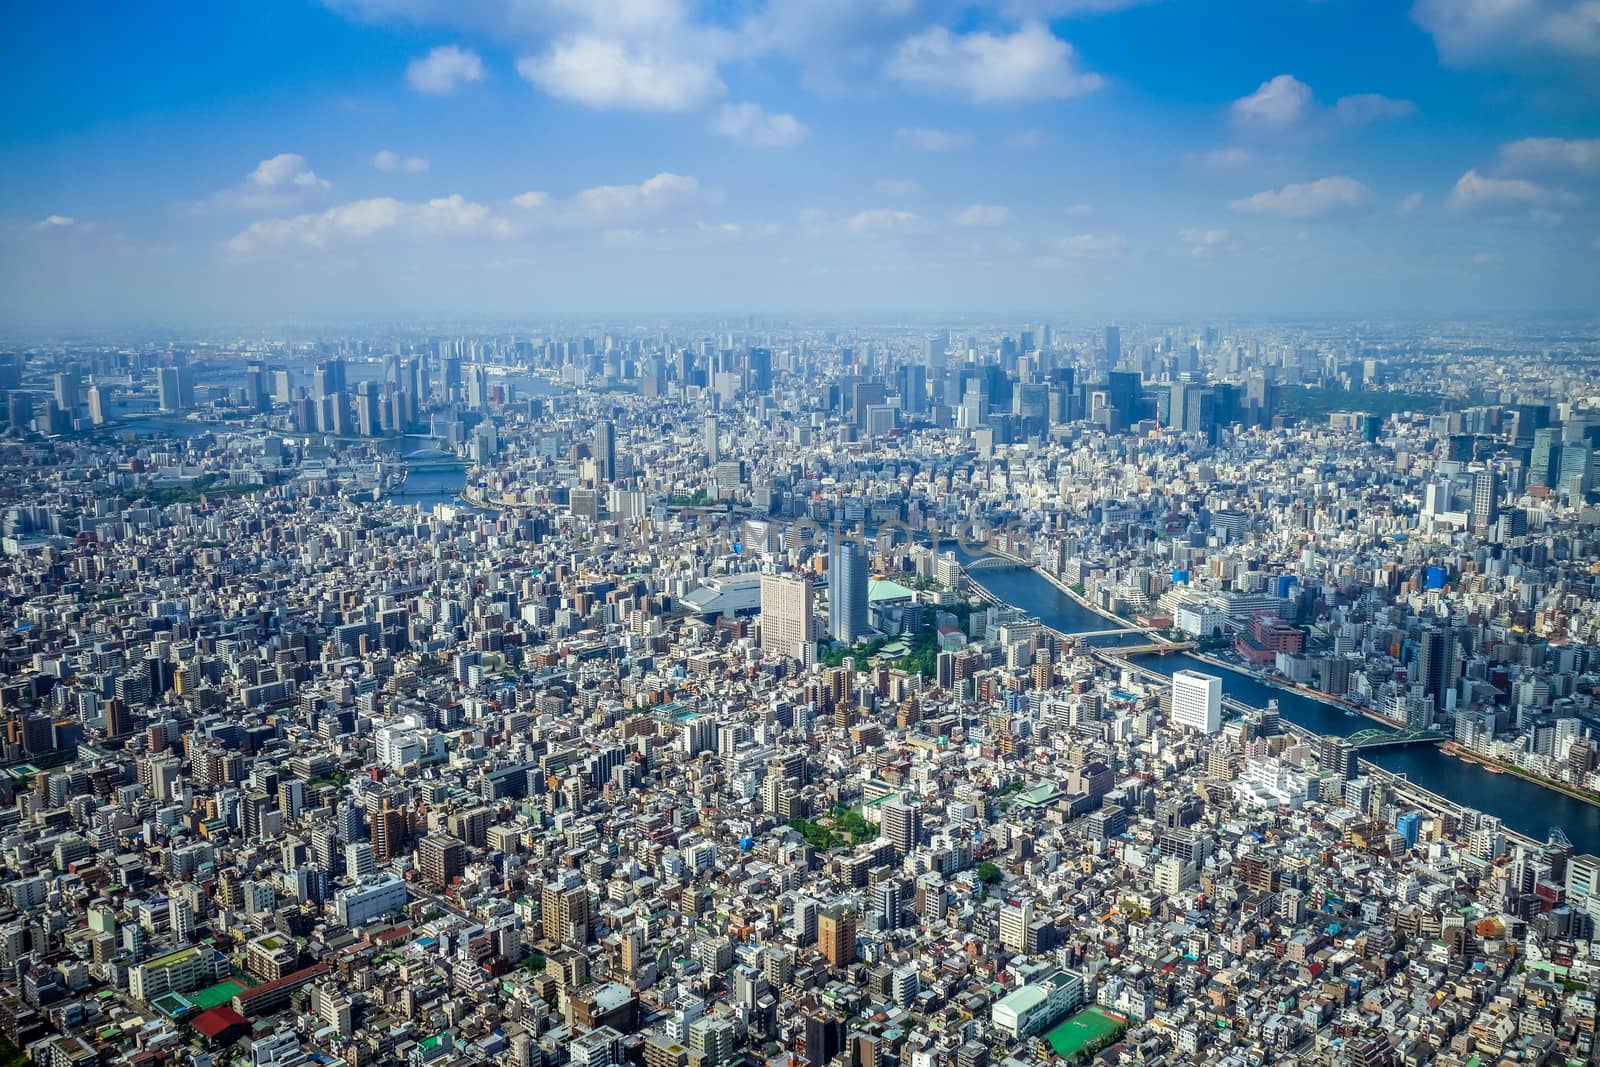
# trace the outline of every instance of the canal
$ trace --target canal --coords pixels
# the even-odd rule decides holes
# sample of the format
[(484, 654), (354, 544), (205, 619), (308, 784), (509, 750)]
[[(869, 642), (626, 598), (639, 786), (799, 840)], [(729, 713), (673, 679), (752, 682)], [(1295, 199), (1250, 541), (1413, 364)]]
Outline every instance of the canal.
[[(1420, 745), (1404, 748), (1375, 750), (1366, 757), (1374, 764), (1463, 805), (1498, 817), (1508, 828), (1538, 840), (1544, 840), (1553, 826), (1561, 827), (1578, 851), (1600, 854), (1600, 808), (1509, 774), (1496, 774), (1443, 753), (1436, 746)], [(1264, 707), (1268, 700), (1277, 699), (1282, 717), (1322, 735), (1344, 735), (1375, 725), (1365, 717), (1349, 716), (1338, 706), (1264, 683), (1244, 673), (1219, 668), (1182, 653), (1138, 657), (1139, 665), (1166, 675), (1187, 668), (1222, 677), (1224, 695), (1254, 707)], [(978, 571), (975, 577), (985, 589), (1001, 600), (1039, 618), (1045, 624), (1066, 633), (1106, 630), (1116, 624), (1073, 600), (1038, 573), (1019, 567)]]

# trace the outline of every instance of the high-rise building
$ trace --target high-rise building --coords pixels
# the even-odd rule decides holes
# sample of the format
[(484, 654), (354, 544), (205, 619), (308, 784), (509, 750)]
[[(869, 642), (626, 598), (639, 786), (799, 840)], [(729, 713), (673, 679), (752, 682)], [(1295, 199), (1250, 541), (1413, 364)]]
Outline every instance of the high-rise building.
[(1222, 701), (1221, 678), (1188, 670), (1179, 670), (1172, 675), (1171, 704), (1171, 719), (1174, 724), (1208, 734), (1217, 733), (1221, 727), (1221, 707)]
[(1471, 525), (1475, 530), (1486, 531), (1495, 523), (1499, 515), (1498, 501), (1499, 493), (1497, 473), (1491, 468), (1474, 474), (1471, 519)]
[(1121, 350), (1120, 327), (1112, 325), (1105, 328), (1105, 347), (1107, 364), (1108, 368), (1115, 368), (1121, 360)]
[(1425, 627), (1419, 635), (1415, 681), (1423, 686), (1425, 692), (1434, 698), (1436, 708), (1442, 708), (1444, 703), (1444, 691), (1455, 683), (1450, 637), (1448, 633), (1436, 627)]
[(90, 421), (95, 425), (103, 425), (109, 418), (109, 391), (103, 386), (97, 384), (88, 388), (87, 395)]
[(868, 600), (867, 563), (859, 545), (850, 539), (840, 538), (835, 546), (830, 560), (829, 581), (829, 633), (833, 640), (848, 645), (853, 645), (865, 635), (868, 627)]
[(70, 369), (53, 375), (54, 400), (61, 409), (69, 414), (75, 412), (82, 400), (82, 376), (76, 369)]
[(1562, 448), (1560, 454), (1559, 472), (1560, 488), (1571, 499), (1575, 501), (1585, 499), (1590, 487), (1590, 467), (1591, 459), (1589, 447), (1581, 443), (1567, 443)]
[(838, 969), (847, 967), (854, 961), (856, 953), (855, 937), (856, 929), (856, 918), (853, 911), (841, 904), (822, 909), (818, 917), (818, 944), (820, 953), (828, 962), (831, 967)]
[(1560, 429), (1546, 426), (1534, 431), (1527, 483), (1531, 486), (1555, 488), (1559, 480), (1560, 438)]
[(461, 841), (443, 834), (429, 834), (420, 841), (416, 852), (418, 869), (424, 881), (435, 887), (442, 888), (448, 886), (451, 880), (461, 874), (465, 868), (466, 848)]
[(1142, 378), (1139, 372), (1114, 371), (1108, 376), (1107, 403), (1114, 413), (1109, 417), (1108, 428), (1114, 432), (1125, 430), (1137, 420), (1142, 392)]
[(579, 880), (566, 880), (544, 884), (541, 895), (541, 919), (543, 935), (547, 940), (567, 944), (582, 945), (588, 941), (590, 921), (588, 891)]
[(707, 466), (715, 466), (720, 460), (720, 423), (716, 415), (710, 415), (705, 418), (703, 428), (704, 446), (707, 458)]
[(616, 476), (615, 432), (613, 424), (606, 419), (595, 423), (593, 453), (599, 480), (608, 483), (614, 481)]
[(764, 652), (780, 654), (808, 661), (811, 641), (811, 623), (813, 611), (813, 587), (807, 578), (776, 575), (762, 575), (760, 591), (760, 612), (761, 646)]
[(882, 831), (885, 838), (898, 854), (903, 856), (914, 850), (920, 837), (921, 825), (921, 806), (913, 802), (908, 802), (900, 797), (883, 804), (880, 809)]

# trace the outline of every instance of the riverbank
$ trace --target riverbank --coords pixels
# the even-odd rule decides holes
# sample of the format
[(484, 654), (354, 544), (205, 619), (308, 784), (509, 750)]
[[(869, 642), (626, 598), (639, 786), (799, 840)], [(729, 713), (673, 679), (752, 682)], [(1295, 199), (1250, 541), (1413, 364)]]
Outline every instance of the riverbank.
[(1539, 786), (1562, 794), (1595, 807), (1600, 807), (1600, 796), (1530, 772), (1518, 766), (1467, 748), (1454, 742), (1446, 742), (1438, 746), (1440, 751), (1466, 763), (1480, 765), (1492, 773), (1500, 772), (1514, 776)]
[(1360, 715), (1390, 729), (1403, 730), (1406, 725), (1365, 706), (1353, 703), (1309, 687), (1283, 681), (1280, 677), (1265, 673), (1259, 678), (1237, 666), (1204, 653), (1193, 651), (1189, 655), (1219, 669), (1232, 671), (1243, 676), (1253, 678), (1262, 684), (1288, 692)]

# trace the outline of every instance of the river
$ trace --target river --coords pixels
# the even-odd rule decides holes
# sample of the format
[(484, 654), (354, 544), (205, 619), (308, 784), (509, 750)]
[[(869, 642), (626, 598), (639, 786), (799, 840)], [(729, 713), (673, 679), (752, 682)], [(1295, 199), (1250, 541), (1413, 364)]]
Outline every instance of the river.
[[(1430, 744), (1374, 751), (1366, 756), (1372, 763), (1456, 802), (1499, 818), (1507, 828), (1542, 841), (1554, 825), (1562, 828), (1578, 851), (1600, 854), (1600, 808), (1509, 774), (1496, 774), (1446, 754)], [(1323, 735), (1345, 735), (1374, 726), (1371, 719), (1349, 716), (1338, 706), (1264, 683), (1240, 672), (1218, 668), (1188, 654), (1138, 656), (1139, 665), (1167, 675), (1184, 668), (1222, 677), (1224, 694), (1251, 706), (1264, 707), (1268, 700), (1277, 699), (1282, 717)], [(994, 596), (1040, 619), (1045, 624), (1066, 633), (1105, 630), (1116, 624), (1077, 603), (1038, 573), (1020, 567), (979, 571), (975, 576)]]

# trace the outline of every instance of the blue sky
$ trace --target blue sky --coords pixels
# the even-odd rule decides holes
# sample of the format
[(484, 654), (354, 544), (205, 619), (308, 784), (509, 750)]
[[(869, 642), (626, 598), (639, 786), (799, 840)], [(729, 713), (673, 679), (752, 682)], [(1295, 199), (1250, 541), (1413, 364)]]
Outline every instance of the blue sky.
[(1055, 314), (1430, 313), (1594, 310), (1600, 287), (1600, 14), (1592, 0), (795, 0), (276, 0), (268, 4), (225, 1), (208, 5), (17, 5), (7, 15), (0, 60), (8, 107), (0, 114), (0, 314), (8, 322), (136, 321), (204, 323), (258, 317), (638, 311), (1029, 311)]

